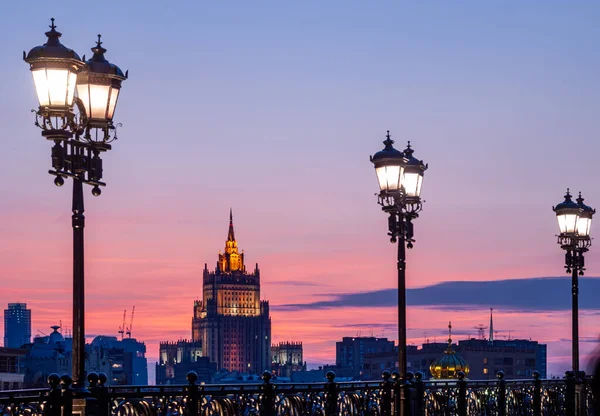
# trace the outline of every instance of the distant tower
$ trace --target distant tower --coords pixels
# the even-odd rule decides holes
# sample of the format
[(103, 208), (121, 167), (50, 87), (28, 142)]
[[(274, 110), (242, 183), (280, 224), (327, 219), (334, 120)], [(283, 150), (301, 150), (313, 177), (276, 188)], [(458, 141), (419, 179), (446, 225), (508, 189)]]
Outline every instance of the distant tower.
[(490, 308), (490, 316), (489, 335), (489, 342), (493, 342), (494, 341), (494, 337), (493, 318), (493, 308)]
[(269, 302), (260, 300), (260, 272), (257, 264), (253, 272), (247, 272), (244, 262), (244, 253), (239, 252), (234, 230), (232, 214), (230, 209), (229, 228), (224, 252), (219, 254), (215, 270), (210, 272), (206, 264), (203, 273), (203, 299), (194, 302), (194, 315), (192, 321), (192, 340), (202, 344), (202, 356), (206, 356), (217, 365), (217, 369), (225, 368), (230, 371), (260, 373), (271, 368), (271, 323), (269, 313)]
[(31, 310), (27, 308), (26, 303), (8, 303), (8, 309), (4, 309), (4, 347), (11, 348), (19, 348), (23, 345), (31, 342)]

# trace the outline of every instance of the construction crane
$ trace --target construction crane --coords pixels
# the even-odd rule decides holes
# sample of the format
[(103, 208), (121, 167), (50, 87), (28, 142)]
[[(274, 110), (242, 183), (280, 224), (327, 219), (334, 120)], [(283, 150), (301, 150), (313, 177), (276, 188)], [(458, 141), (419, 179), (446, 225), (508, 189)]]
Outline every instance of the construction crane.
[(125, 328), (126, 312), (128, 311), (124, 310), (122, 324), (119, 328), (118, 332), (120, 335), (121, 336), (121, 340), (123, 340), (125, 332), (126, 332)]
[(482, 324), (480, 324), (476, 326), (473, 328), (478, 330), (479, 338), (482, 340), (486, 339), (485, 338), (485, 332), (484, 332), (488, 327)]
[(129, 327), (127, 329), (126, 333), (129, 339), (130, 337), (131, 339), (132, 328), (134, 316), (135, 308), (135, 304), (132, 309), (130, 321)]

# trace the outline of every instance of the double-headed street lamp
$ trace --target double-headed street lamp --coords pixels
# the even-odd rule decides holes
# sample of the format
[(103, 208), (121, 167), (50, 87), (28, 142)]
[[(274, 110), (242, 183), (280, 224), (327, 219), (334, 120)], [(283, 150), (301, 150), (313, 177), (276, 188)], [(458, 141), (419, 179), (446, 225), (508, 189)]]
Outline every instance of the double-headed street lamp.
[(59, 40), (61, 35), (51, 18), (50, 31), (46, 32), (47, 42), (30, 50), (27, 54), (23, 51), (23, 59), (30, 65), (39, 103), (35, 125), (42, 129), (42, 136), (54, 143), (51, 153), (52, 167), (49, 173), (55, 177), (54, 182), (57, 186), (62, 186), (65, 178), (73, 178), (72, 224), (73, 230), (73, 322), (72, 375), (74, 387), (81, 389), (84, 384), (85, 370), (84, 233), (85, 220), (84, 215), (83, 183), (91, 185), (94, 197), (101, 194), (100, 186), (106, 186), (102, 180), (102, 161), (99, 154), (111, 149), (110, 143), (116, 139), (116, 129), (112, 121), (122, 81), (128, 77), (117, 66), (108, 62), (104, 57), (105, 52), (99, 34), (96, 45), (92, 48), (93, 56), (87, 61), (80, 59), (77, 53), (61, 44)]
[(566, 251), (565, 258), (565, 267), (568, 273), (572, 273), (572, 368), (576, 376), (579, 371), (579, 344), (578, 321), (578, 276), (583, 275), (585, 270), (584, 255), (588, 250), (591, 245), (590, 231), (592, 218), (596, 210), (584, 204), (584, 199), (580, 193), (575, 203), (572, 198), (568, 188), (564, 201), (552, 208), (556, 214), (559, 226), (560, 233), (557, 237), (561, 248)]
[[(409, 141), (407, 148), (402, 152), (395, 149), (388, 130), (384, 143), (385, 148), (369, 158), (375, 167), (380, 190), (378, 197), (378, 202), (384, 212), (388, 214), (388, 234), (392, 243), (398, 242), (397, 264), (398, 280), (398, 358), (399, 372), (403, 386), (406, 379), (407, 360), (406, 353), (406, 307), (405, 284), (406, 258), (405, 247), (413, 248), (413, 219), (417, 218), (422, 208), (422, 202), (420, 196), (424, 173), (428, 166), (413, 156), (414, 152)], [(404, 415), (406, 391), (401, 386), (399, 412)]]

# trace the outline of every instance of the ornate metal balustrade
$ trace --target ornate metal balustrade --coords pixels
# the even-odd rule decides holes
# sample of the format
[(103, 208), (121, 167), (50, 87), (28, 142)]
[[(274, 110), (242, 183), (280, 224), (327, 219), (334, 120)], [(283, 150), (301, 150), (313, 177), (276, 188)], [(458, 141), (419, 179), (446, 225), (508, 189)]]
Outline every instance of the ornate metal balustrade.
[[(70, 376), (49, 376), (50, 389), (8, 391), (0, 392), (0, 413), (7, 416), (71, 416), (84, 410), (86, 415), (113, 416), (290, 416), (332, 415), (392, 416), (399, 406), (397, 391), (401, 386), (398, 378), (386, 372), (382, 381), (356, 382), (335, 382), (335, 375), (328, 372), (328, 381), (324, 383), (273, 383), (269, 373), (263, 374), (263, 383), (243, 384), (198, 385), (195, 373), (188, 374), (189, 385), (169, 386), (127, 386), (105, 387), (106, 376), (92, 373), (87, 377), (90, 384), (85, 392), (72, 392)], [(563, 415), (594, 416), (590, 380), (581, 375), (578, 379), (570, 371), (564, 379), (541, 380), (538, 373), (532, 380), (505, 380), (500, 372), (497, 380), (477, 381), (463, 379), (442, 381), (423, 380), (421, 375), (408, 376), (406, 414), (422, 416), (448, 416), (529, 415), (536, 416)]]

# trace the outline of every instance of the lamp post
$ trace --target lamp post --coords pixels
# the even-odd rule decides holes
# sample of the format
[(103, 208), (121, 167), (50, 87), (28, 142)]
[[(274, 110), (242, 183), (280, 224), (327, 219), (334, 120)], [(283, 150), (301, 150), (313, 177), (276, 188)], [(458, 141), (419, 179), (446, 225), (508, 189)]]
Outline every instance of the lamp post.
[(62, 186), (65, 178), (73, 178), (72, 212), (73, 244), (73, 319), (72, 376), (74, 389), (81, 392), (84, 386), (85, 374), (85, 340), (84, 253), (84, 228), (85, 224), (83, 190), (83, 183), (92, 186), (92, 194), (98, 197), (101, 193), (100, 187), (105, 186), (102, 180), (102, 153), (111, 149), (110, 143), (116, 139), (116, 129), (112, 121), (122, 81), (128, 77), (119, 68), (105, 59), (100, 34), (93, 50), (93, 57), (87, 61), (80, 59), (78, 54), (60, 43), (61, 33), (57, 31), (52, 17), (50, 29), (46, 34), (47, 42), (30, 50), (27, 54), (23, 51), (23, 58), (30, 66), (39, 103), (38, 110), (31, 110), (36, 113), (35, 125), (42, 130), (41, 135), (53, 143), (51, 154), (52, 168), (49, 173), (55, 177), (54, 182), (56, 186)]
[[(395, 149), (388, 130), (384, 143), (384, 149), (369, 157), (375, 168), (380, 190), (378, 197), (378, 203), (388, 216), (388, 234), (392, 243), (398, 242), (397, 264), (398, 296), (398, 359), (399, 373), (402, 380), (401, 386), (405, 385), (407, 368), (406, 345), (406, 298), (405, 294), (406, 264), (406, 247), (413, 248), (413, 219), (417, 218), (422, 208), (422, 203), (420, 195), (424, 173), (428, 166), (413, 156), (414, 152), (409, 143), (406, 149), (402, 152)], [(404, 415), (406, 411), (406, 394), (405, 387), (400, 387), (400, 393), (399, 414)]]
[(584, 204), (584, 200), (580, 192), (576, 202), (572, 201), (572, 197), (568, 189), (564, 197), (564, 201), (552, 208), (556, 215), (559, 226), (558, 244), (566, 251), (565, 258), (565, 267), (568, 273), (572, 273), (572, 369), (577, 377), (579, 370), (579, 342), (578, 319), (578, 276), (582, 276), (585, 270), (584, 255), (588, 250), (591, 245), (590, 231), (592, 218), (595, 213), (594, 209)]

